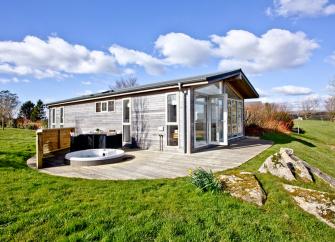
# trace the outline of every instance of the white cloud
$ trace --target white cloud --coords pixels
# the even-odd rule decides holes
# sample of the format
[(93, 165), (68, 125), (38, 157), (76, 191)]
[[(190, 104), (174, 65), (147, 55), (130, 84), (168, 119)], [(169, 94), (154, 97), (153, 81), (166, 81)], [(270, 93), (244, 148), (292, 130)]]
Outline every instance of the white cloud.
[(111, 45), (108, 52), (90, 50), (84, 46), (69, 43), (58, 37), (50, 37), (45, 41), (33, 36), (26, 36), (22, 42), (0, 41), (0, 73), (16, 76), (32, 76), (36, 78), (43, 78), (54, 77), (63, 78), (77, 74), (127, 74), (135, 72), (133, 66), (143, 67), (148, 74), (155, 75), (162, 74), (168, 66), (179, 66), (194, 67), (205, 64), (213, 60), (218, 61), (218, 70), (228, 70), (241, 68), (250, 73), (260, 73), (268, 71), (295, 67), (306, 63), (309, 59), (312, 51), (319, 46), (314, 40), (310, 39), (302, 32), (292, 32), (280, 29), (271, 29), (259, 37), (250, 32), (242, 30), (230, 30), (225, 36), (213, 35), (206, 40), (195, 39), (183, 33), (170, 33), (158, 36), (153, 49), (153, 55), (140, 51), (123, 47), (115, 44)]
[(164, 58), (164, 62), (172, 65), (195, 66), (200, 65), (205, 63), (211, 55), (212, 49), (212, 45), (210, 41), (205, 40), (201, 40), (195, 39), (183, 33), (176, 33), (172, 32), (165, 35), (160, 35), (155, 43), (155, 47), (161, 54)]
[(228, 32), (226, 36), (212, 36), (212, 41), (218, 45), (218, 49), (216, 52), (222, 59), (219, 64), (219, 69), (224, 70), (229, 70), (237, 68), (242, 68), (251, 73), (259, 73), (267, 71), (290, 68), (304, 64), (309, 60), (312, 50), (318, 48), (318, 44), (314, 40), (308, 39), (306, 35), (302, 32), (298, 32), (294, 33), (286, 30), (278, 29), (271, 29), (259, 37), (249, 32), (241, 30), (233, 30)]
[(268, 93), (267, 93), (263, 90), (259, 88), (256, 88), (257, 93), (258, 93), (261, 98), (264, 97), (268, 97), (269, 96)]
[(7, 41), (0, 41), (0, 72), (2, 73), (13, 74), (21, 76), (26, 75), (30, 75), (38, 78), (42, 78), (60, 76), (67, 76), (71, 74), (84, 74), (107, 73), (117, 73), (119, 72), (116, 61), (114, 57), (101, 51), (93, 50), (89, 50), (85, 47), (81, 45), (71, 44), (58, 37), (49, 37), (47, 41), (46, 41), (34, 36), (26, 36), (21, 42)]
[(335, 52), (333, 52), (333, 54), (329, 56), (326, 60), (328, 62), (334, 65), (335, 65)]
[(267, 9), (266, 11), (267, 15), (276, 15), (286, 17), (292, 17), (313, 16), (328, 15), (335, 14), (335, 4), (331, 4), (328, 0), (273, 0), (273, 7)]
[(163, 61), (156, 58), (150, 55), (140, 51), (125, 48), (118, 45), (112, 45), (109, 49), (110, 52), (115, 58), (119, 64), (125, 66), (131, 64), (135, 64), (144, 67), (144, 68), (149, 74), (156, 75), (163, 73), (164, 69), (164, 65)]
[(14, 78), (0, 78), (0, 82), (1, 84), (14, 83), (30, 83), (30, 80), (26, 79), (20, 79), (16, 77), (12, 77)]
[(288, 95), (293, 95), (291, 96), (300, 95), (309, 95), (313, 93), (311, 89), (306, 87), (295, 86), (291, 85), (284, 85), (286, 86), (275, 87), (271, 90), (273, 91), (281, 94)]
[(84, 85), (91, 85), (92, 84), (91, 81), (82, 81), (81, 83)]

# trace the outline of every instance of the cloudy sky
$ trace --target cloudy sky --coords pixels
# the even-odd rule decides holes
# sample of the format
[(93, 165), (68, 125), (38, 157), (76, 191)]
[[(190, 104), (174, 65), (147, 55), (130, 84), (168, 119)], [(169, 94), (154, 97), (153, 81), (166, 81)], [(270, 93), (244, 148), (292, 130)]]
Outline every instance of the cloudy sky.
[(144, 84), (194, 75), (242, 68), (261, 95), (263, 101), (288, 102), (294, 105), (305, 98), (327, 97), (327, 84), (335, 75), (335, 0), (269, 0), (247, 1), (243, 0), (217, 1), (97, 1), (22, 1), (10, 1), (0, 2), (0, 89), (7, 89), (18, 94), (21, 101), (42, 99), (47, 102), (106, 90), (116, 80), (123, 76), (133, 75), (137, 77), (140, 84)]

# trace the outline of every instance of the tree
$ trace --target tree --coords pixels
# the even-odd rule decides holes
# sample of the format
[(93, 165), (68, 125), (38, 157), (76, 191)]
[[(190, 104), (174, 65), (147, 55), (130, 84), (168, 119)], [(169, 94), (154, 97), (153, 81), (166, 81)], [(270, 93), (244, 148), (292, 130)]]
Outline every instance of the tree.
[(331, 95), (325, 102), (325, 107), (328, 114), (329, 118), (331, 121), (335, 121), (335, 80), (334, 78), (331, 82), (330, 80), (329, 87), (330, 95)]
[(27, 101), (22, 104), (20, 109), (19, 116), (30, 120), (31, 118), (31, 117), (33, 110), (35, 107), (34, 103), (30, 102), (32, 101)]
[(315, 98), (309, 98), (301, 102), (302, 108), (302, 115), (303, 115), (305, 119), (309, 119), (313, 114), (314, 113), (318, 110), (320, 102), (319, 99)]
[(331, 121), (335, 121), (335, 96), (331, 96), (333, 97), (329, 97), (325, 102), (325, 107), (328, 114), (329, 118)]
[(39, 99), (36, 104), (32, 112), (31, 119), (33, 121), (45, 119), (45, 108), (43, 103), (42, 100)]
[(120, 79), (116, 80), (114, 85), (109, 86), (109, 88), (113, 90), (114, 89), (119, 89), (131, 87), (136, 86), (138, 85), (137, 80), (137, 78), (133, 76), (130, 76), (126, 78), (121, 77)]
[(4, 129), (4, 124), (6, 119), (11, 119), (15, 110), (19, 103), (18, 97), (16, 94), (12, 93), (7, 90), (3, 90), (1, 91), (0, 92), (0, 115), (2, 127), (3, 131)]

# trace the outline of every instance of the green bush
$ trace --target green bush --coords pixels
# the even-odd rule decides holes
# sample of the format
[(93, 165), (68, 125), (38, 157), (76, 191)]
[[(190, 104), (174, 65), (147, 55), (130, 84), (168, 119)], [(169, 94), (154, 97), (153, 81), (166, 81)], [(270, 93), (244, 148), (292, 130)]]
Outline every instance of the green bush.
[(221, 190), (222, 188), (222, 186), (220, 182), (214, 175), (212, 172), (213, 171), (207, 171), (202, 168), (199, 168), (191, 172), (190, 177), (191, 175), (191, 183), (196, 186), (202, 191), (205, 192), (209, 191), (213, 192), (217, 192)]

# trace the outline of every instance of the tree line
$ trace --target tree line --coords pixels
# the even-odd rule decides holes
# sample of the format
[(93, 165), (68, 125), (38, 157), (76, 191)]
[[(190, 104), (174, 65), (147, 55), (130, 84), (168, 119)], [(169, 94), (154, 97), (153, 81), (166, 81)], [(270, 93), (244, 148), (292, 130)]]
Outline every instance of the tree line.
[(0, 90), (0, 112), (1, 126), (3, 130), (6, 127), (15, 127), (29, 128), (33, 129), (38, 128), (41, 126), (45, 126), (47, 120), (45, 112), (45, 106), (42, 100), (38, 100), (35, 105), (32, 101), (27, 101), (21, 104), (18, 95), (7, 90)]

